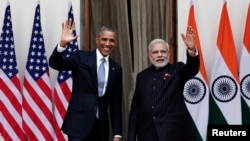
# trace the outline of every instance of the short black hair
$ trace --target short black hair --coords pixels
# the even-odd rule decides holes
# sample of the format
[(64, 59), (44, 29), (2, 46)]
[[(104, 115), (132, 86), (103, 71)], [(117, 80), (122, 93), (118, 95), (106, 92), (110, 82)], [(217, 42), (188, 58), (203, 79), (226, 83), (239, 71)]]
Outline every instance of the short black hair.
[(105, 25), (101, 27), (98, 32), (98, 35), (100, 35), (102, 31), (106, 30), (109, 31), (113, 32), (117, 35), (115, 36), (118, 36), (118, 32), (117, 32), (116, 28), (112, 27), (114, 26), (109, 25)]

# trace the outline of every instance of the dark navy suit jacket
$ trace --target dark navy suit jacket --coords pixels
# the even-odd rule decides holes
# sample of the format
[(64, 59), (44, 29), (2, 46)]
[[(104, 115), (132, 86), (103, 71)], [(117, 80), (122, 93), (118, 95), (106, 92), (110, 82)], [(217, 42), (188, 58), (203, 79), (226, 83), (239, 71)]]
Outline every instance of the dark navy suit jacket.
[(79, 50), (77, 51), (69, 57), (63, 59), (63, 53), (64, 52), (60, 53), (55, 49), (49, 59), (49, 65), (53, 68), (59, 71), (68, 70), (72, 71), (73, 86), (72, 87), (72, 93), (68, 108), (65, 116), (62, 128), (63, 132), (69, 135), (76, 137), (86, 137), (89, 133), (91, 129), (96, 117), (97, 107), (99, 107), (99, 117), (101, 129), (102, 134), (100, 138), (104, 141), (108, 141), (109, 131), (109, 125), (108, 108), (110, 109), (111, 123), (113, 135), (122, 135), (122, 114), (121, 110), (122, 104), (122, 67), (109, 57), (109, 71), (108, 80), (107, 84), (106, 91), (103, 97), (98, 97), (97, 70), (96, 50), (92, 51), (87, 51)]
[(185, 82), (196, 75), (199, 69), (199, 56), (193, 57), (187, 55), (187, 61), (185, 65), (183, 62), (178, 62), (174, 64), (168, 64), (163, 68), (157, 69), (152, 66), (147, 68), (138, 74), (136, 80), (136, 86), (131, 106), (131, 109), (129, 117), (128, 137), (128, 141), (136, 141), (185, 141), (195, 136), (195, 131), (193, 127), (192, 119), (188, 111), (184, 101), (183, 92)]

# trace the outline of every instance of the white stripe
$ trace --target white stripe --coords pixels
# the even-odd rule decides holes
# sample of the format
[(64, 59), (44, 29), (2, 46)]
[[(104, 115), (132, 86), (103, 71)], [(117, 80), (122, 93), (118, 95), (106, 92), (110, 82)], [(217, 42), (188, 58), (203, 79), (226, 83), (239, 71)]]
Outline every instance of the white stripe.
[(70, 91), (72, 91), (72, 78), (71, 77), (67, 79), (66, 81), (68, 88), (69, 86)]
[(65, 96), (64, 93), (61, 88), (59, 84), (57, 83), (55, 87), (56, 87), (56, 90), (58, 95), (57, 95), (62, 103), (64, 107), (65, 110), (68, 106), (68, 101)]
[[(24, 86), (23, 90), (23, 94), (25, 99), (29, 105), (33, 110), (34, 113), (38, 116), (42, 123), (47, 123), (45, 124), (44, 125), (47, 130), (48, 130), (52, 137), (54, 137), (53, 127), (51, 123), (54, 121), (49, 121), (43, 113), (44, 112), (40, 109), (40, 105), (37, 105), (37, 103), (35, 103), (26, 88)], [(52, 105), (51, 101), (47, 98), (48, 97), (43, 95), (45, 95), (38, 85), (37, 84), (31, 77), (27, 71), (26, 70), (25, 78), (30, 84), (33, 88), (34, 89), (39, 93), (40, 98), (41, 98), (52, 114)], [(29, 127), (32, 129), (33, 129), (33, 127)]]
[(214, 59), (215, 61), (213, 65), (212, 72), (211, 80), (215, 80), (218, 77), (222, 75), (227, 75), (232, 77), (233, 79), (234, 77), (228, 67), (225, 63), (225, 62), (221, 54), (220, 53), (220, 52), (217, 47), (215, 54), (215, 58)]
[(4, 129), (6, 130), (4, 131), (7, 131), (9, 136), (10, 136), (12, 140), (20, 140), (18, 136), (12, 128), (8, 121), (9, 120), (6, 120), (2, 114), (2, 112), (0, 112), (0, 116), (1, 122), (4, 124), (2, 124)]
[(223, 59), (221, 54), (217, 47), (216, 46), (215, 59), (214, 57), (215, 61), (212, 71), (212, 74), (210, 88), (212, 91), (212, 84), (214, 80), (218, 77), (222, 75), (227, 75), (235, 79), (235, 81), (237, 84), (238, 89), (237, 94), (234, 99), (229, 102), (225, 102), (223, 103), (217, 100), (213, 97), (216, 103), (219, 107), (224, 116), (228, 123), (229, 124), (240, 124), (242, 123), (241, 118), (241, 106), (239, 88), (239, 84), (234, 77)]
[(25, 110), (23, 110), (23, 116), (24, 120), (27, 125), (37, 138), (38, 139), (42, 141), (43, 139), (45, 141), (46, 140), (42, 134), (39, 129), (36, 125), (36, 123), (35, 125), (32, 119), (30, 119), (30, 118), (28, 114), (27, 114)]
[[(46, 84), (50, 89), (52, 89), (51, 85), (50, 81), (51, 83), (50, 78), (48, 73), (44, 73), (41, 77)], [(30, 76), (30, 78), (31, 78), (31, 77)]]
[[(245, 46), (243, 46), (241, 54), (240, 65), (240, 79), (242, 82), (243, 77), (249, 74), (250, 74), (250, 64), (249, 66), (250, 62), (250, 55)], [(247, 104), (250, 109), (250, 100), (245, 98), (245, 96), (242, 96)]]
[(11, 103), (4, 93), (1, 91), (0, 90), (0, 95), (1, 95), (0, 99), (4, 105), (8, 108), (8, 110), (13, 118), (15, 119), (17, 123), (21, 126), (22, 117), (21, 116), (18, 112), (17, 110), (16, 112), (16, 110)]
[[(55, 88), (57, 92), (57, 94), (59, 98), (59, 99), (62, 103), (64, 107), (63, 107), (65, 110), (66, 112), (68, 105), (68, 101), (64, 95), (60, 85), (58, 84), (60, 83), (56, 83)], [(58, 105), (56, 105), (55, 110), (55, 117), (57, 122), (60, 128), (60, 126), (61, 126), (63, 122), (63, 118), (58, 110)], [(72, 83), (72, 79), (70, 78), (66, 80), (66, 83), (70, 91), (72, 91), (71, 85)]]
[(21, 102), (22, 104), (22, 96), (20, 92), (21, 91), (17, 89), (17, 88), (12, 82), (5, 74), (2, 70), (3, 69), (0, 69), (0, 73), (1, 75), (0, 76), (1, 78), (4, 82), (9, 88), (15, 96), (20, 104)]
[(55, 111), (55, 115), (54, 113), (56, 121), (60, 129), (61, 125), (62, 127), (63, 120), (61, 116), (59, 111), (58, 110), (56, 106)]
[[(36, 104), (30, 96), (30, 95), (27, 91), (25, 87), (24, 86), (23, 92), (25, 99), (29, 105), (32, 109), (34, 113), (38, 116), (42, 123), (47, 123), (43, 125), (45, 126), (45, 128), (49, 131), (54, 128), (52, 126), (51, 124), (47, 124), (53, 121), (48, 121), (48, 120), (44, 114), (43, 115), (43, 111), (38, 107), (40, 106)], [(50, 132), (50, 133), (53, 138), (54, 134)], [(30, 121), (28, 120), (29, 121), (26, 120), (24, 121), (27, 121), (26, 123), (26, 125), (28, 121), (29, 123)], [(32, 129), (35, 127), (29, 127)], [(35, 134), (37, 134), (36, 132)]]
[[(43, 94), (43, 91), (39, 85), (38, 85), (36, 81), (34, 81), (34, 80), (30, 75), (28, 72), (29, 71), (25, 71), (25, 77), (26, 79), (36, 92), (37, 93), (37, 97), (38, 95), (43, 101), (47, 107), (49, 110), (50, 108), (51, 114), (52, 112), (52, 102), (50, 98), (49, 100), (47, 96), (44, 92)], [(51, 91), (51, 96), (52, 94), (52, 89)], [(44, 77), (42, 78), (46, 78), (48, 77)], [(49, 87), (51, 86), (46, 85)], [(45, 76), (47, 76), (46, 73)]]
[(209, 113), (209, 95), (209, 88), (201, 74), (200, 71), (199, 72), (196, 76), (197, 77), (201, 79), (205, 84), (206, 90), (207, 90), (205, 96), (202, 101), (196, 104), (190, 104), (186, 102), (188, 110), (189, 110), (192, 117), (200, 133), (203, 140), (206, 140), (207, 133), (207, 129)]

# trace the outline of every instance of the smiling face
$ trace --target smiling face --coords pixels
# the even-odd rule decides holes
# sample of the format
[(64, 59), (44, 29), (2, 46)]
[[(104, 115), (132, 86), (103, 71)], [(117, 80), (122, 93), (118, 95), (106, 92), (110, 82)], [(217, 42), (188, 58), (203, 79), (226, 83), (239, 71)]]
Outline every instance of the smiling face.
[(163, 42), (156, 42), (152, 44), (149, 48), (149, 52), (148, 56), (152, 64), (157, 68), (161, 68), (167, 65), (169, 61), (169, 50), (167, 44)]
[(96, 38), (96, 40), (97, 48), (98, 48), (100, 52), (104, 57), (109, 55), (112, 51), (117, 45), (117, 40), (116, 33), (108, 30), (102, 30)]

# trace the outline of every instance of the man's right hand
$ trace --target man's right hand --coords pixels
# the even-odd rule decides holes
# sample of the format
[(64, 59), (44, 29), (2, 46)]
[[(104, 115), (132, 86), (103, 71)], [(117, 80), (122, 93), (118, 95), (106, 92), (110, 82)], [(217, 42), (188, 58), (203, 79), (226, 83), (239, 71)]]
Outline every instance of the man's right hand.
[(67, 45), (69, 43), (74, 40), (78, 38), (78, 35), (74, 36), (73, 33), (74, 28), (75, 30), (75, 23), (76, 22), (72, 21), (72, 19), (68, 19), (64, 22), (66, 23), (62, 23), (62, 31), (60, 43), (60, 46), (65, 48)]

